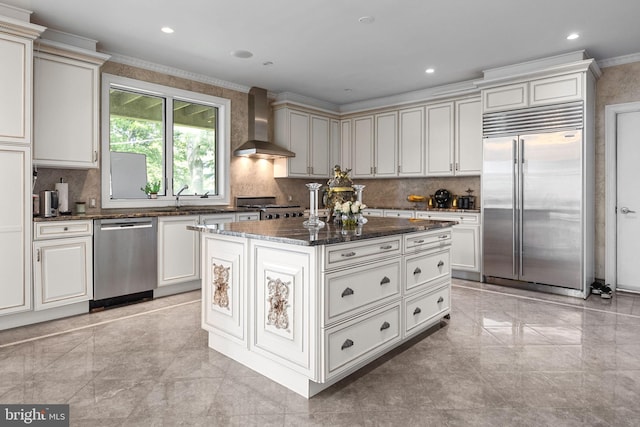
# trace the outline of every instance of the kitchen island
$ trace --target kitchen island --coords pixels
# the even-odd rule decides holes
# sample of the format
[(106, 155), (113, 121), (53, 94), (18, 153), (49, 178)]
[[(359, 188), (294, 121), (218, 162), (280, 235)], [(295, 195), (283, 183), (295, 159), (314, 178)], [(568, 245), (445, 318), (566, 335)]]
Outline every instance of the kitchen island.
[(201, 232), (202, 326), (209, 334), (209, 346), (305, 397), (311, 397), (449, 315), (451, 275), (450, 265), (451, 227), (455, 222), (382, 218), (371, 218), (367, 224), (348, 231), (330, 224), (320, 229), (304, 229), (301, 218), (226, 224), (220, 227), (188, 226), (192, 230)]

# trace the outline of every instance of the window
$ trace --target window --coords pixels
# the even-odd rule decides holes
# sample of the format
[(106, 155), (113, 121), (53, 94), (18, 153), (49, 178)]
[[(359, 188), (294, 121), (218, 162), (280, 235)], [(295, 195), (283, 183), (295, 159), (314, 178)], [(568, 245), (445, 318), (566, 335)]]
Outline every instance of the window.
[[(178, 192), (184, 204), (229, 204), (229, 122), (230, 100), (107, 74), (103, 74), (102, 110), (102, 206), (106, 208), (127, 207), (174, 206)], [(157, 194), (146, 193), (155, 183)]]

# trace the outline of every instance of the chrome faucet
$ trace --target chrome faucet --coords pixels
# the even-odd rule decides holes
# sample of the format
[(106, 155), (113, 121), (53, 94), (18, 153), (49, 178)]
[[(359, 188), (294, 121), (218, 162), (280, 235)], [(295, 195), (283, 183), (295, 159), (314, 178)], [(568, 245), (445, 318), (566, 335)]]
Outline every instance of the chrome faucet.
[(182, 192), (190, 187), (187, 186), (189, 185), (184, 185), (178, 192), (176, 195), (176, 208), (178, 208), (180, 207), (180, 203), (179, 199)]

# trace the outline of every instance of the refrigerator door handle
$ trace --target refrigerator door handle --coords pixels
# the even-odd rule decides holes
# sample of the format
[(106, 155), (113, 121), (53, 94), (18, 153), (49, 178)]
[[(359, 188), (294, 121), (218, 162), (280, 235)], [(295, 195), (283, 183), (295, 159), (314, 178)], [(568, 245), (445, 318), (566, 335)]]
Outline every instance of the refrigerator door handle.
[(516, 257), (518, 240), (516, 232), (517, 231), (518, 191), (518, 171), (519, 167), (518, 162), (518, 152), (517, 148), (518, 144), (516, 139), (512, 139), (513, 157), (514, 162), (512, 172), (512, 228), (512, 273), (514, 278), (517, 277), (517, 272)]
[(524, 139), (519, 139), (520, 147), (520, 158), (521, 160), (519, 177), (518, 204), (519, 215), (518, 224), (518, 236), (519, 248), (518, 252), (519, 256), (519, 274), (522, 279), (525, 276), (523, 260), (524, 238), (523, 232), (524, 232), (523, 222), (524, 216), (524, 151), (525, 143)]

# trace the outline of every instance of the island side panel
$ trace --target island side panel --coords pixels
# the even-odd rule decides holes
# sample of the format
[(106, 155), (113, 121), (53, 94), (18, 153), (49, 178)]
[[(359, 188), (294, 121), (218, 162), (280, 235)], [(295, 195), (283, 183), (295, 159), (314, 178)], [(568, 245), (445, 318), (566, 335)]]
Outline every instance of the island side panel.
[(202, 233), (202, 261), (201, 266), (202, 288), (202, 327), (209, 332), (220, 335), (246, 347), (247, 342), (245, 322), (247, 270), (247, 243), (245, 239), (209, 235)]
[(317, 378), (317, 299), (317, 248), (313, 247), (283, 244), (260, 240), (251, 240), (250, 247), (252, 263), (251, 296), (250, 313), (253, 313), (250, 344), (252, 350), (306, 376), (310, 381)]

